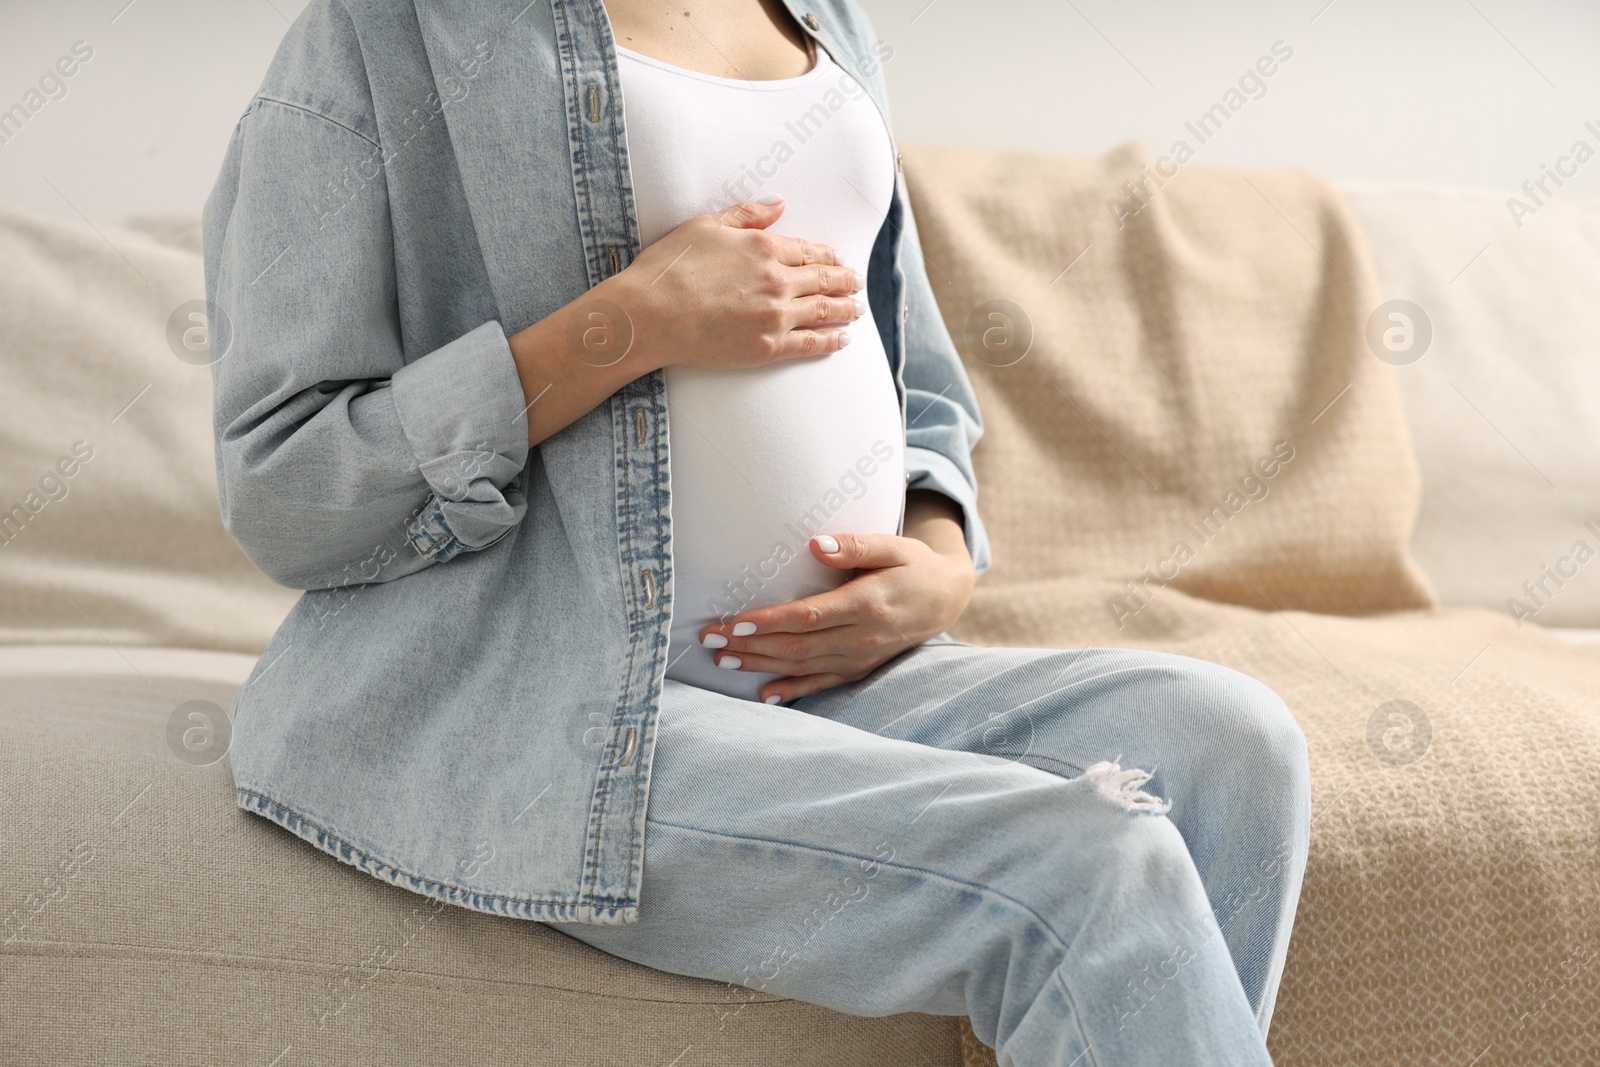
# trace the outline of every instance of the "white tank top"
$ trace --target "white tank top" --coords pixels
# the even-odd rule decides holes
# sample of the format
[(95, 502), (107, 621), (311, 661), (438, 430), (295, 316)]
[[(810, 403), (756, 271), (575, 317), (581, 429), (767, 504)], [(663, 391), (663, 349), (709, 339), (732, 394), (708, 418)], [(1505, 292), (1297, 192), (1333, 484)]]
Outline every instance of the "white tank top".
[[(674, 589), (667, 677), (751, 700), (778, 674), (718, 668), (698, 639), (700, 629), (747, 609), (799, 599), (837, 587), (856, 573), (829, 568), (812, 557), (807, 541), (816, 533), (896, 533), (905, 501), (904, 429), (889, 362), (870, 311), (849, 325), (852, 343), (837, 353), (746, 369), (711, 371), (673, 365), (666, 368)], [(816, 46), (813, 69), (793, 79), (742, 81), (683, 69), (618, 46), (627, 148), (642, 246), (651, 244), (690, 217), (776, 192), (785, 197), (785, 212), (768, 230), (835, 246), (862, 277), (895, 189), (891, 143), (880, 113), (861, 85)]]

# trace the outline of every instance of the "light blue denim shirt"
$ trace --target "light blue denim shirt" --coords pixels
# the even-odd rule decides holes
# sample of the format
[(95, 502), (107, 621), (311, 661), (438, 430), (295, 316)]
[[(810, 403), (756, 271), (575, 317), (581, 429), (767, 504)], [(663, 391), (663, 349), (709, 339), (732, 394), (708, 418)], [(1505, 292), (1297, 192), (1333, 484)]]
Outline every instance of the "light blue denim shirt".
[[(469, 908), (551, 922), (622, 924), (637, 919), (647, 796), (674, 594), (664, 372), (645, 374), (531, 450), (523, 391), (506, 337), (561, 308), (631, 261), (640, 250), (611, 29), (599, 0), (314, 0), (295, 22), (236, 128), (204, 215), (205, 275), (213, 322), (216, 462), (223, 523), (257, 566), (278, 583), (305, 590), (233, 703), (232, 767), (239, 802), (341, 859), (392, 883)], [(940, 491), (962, 507), (968, 549), (980, 574), (990, 562), (969, 452), (983, 431), (974, 395), (930, 289), (899, 166), (893, 201), (868, 263), (866, 293), (891, 362), (906, 429), (908, 487)], [(889, 116), (881, 62), (892, 53), (851, 0), (785, 0), (795, 19)]]

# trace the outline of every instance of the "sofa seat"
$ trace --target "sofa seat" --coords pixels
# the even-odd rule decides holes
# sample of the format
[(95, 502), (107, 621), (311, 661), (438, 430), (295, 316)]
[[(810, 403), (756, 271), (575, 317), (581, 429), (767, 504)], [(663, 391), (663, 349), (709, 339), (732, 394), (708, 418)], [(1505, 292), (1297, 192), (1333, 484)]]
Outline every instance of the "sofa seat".
[(0, 1063), (316, 1067), (385, 1062), (691, 1067), (961, 1067), (961, 1030), (955, 1018), (920, 1015), (861, 1018), (727, 984), (663, 973), (598, 951), (548, 925), (458, 909), (379, 882), (235, 806), (226, 758), (202, 765), (180, 758), (182, 730), (168, 730), (176, 712), (194, 700), (225, 709), (255, 663), (254, 655), (189, 649), (47, 645), (0, 648), (0, 852), (5, 858), (5, 911), (0, 913)]

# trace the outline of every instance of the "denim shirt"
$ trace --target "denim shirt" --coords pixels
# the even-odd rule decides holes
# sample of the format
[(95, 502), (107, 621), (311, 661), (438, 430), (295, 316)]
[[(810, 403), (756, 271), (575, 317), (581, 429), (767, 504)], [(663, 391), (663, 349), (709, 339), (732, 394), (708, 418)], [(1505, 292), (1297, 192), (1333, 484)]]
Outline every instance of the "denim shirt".
[[(205, 275), (212, 324), (215, 453), (222, 521), (250, 559), (275, 582), (304, 591), (233, 702), (232, 766), (238, 803), (377, 878), (471, 909), (550, 922), (622, 924), (637, 920), (648, 788), (674, 592), (664, 372), (647, 373), (530, 450), (525, 398), (506, 337), (558, 310), (625, 266), (640, 252), (613, 38), (600, 0), (314, 0), (294, 23), (237, 126), (203, 215)], [(983, 431), (974, 395), (928, 284), (897, 154), (894, 199), (870, 256), (867, 295), (894, 373), (906, 435), (907, 488), (935, 489), (960, 505), (968, 550), (980, 575), (990, 562), (969, 452)], [(881, 62), (891, 54), (852, 0), (784, 0), (796, 21), (889, 115)]]

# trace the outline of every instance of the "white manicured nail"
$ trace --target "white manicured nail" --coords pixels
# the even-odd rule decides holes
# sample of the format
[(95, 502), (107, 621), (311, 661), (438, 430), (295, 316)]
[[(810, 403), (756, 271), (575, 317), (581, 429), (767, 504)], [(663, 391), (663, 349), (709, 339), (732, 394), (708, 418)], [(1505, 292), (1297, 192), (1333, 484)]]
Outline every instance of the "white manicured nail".
[(716, 649), (725, 647), (728, 644), (726, 636), (716, 633), (711, 633), (706, 635), (702, 638), (701, 642), (704, 647)]
[(738, 656), (728, 655), (721, 658), (717, 661), (717, 666), (726, 669), (736, 669), (742, 665), (742, 661)]
[(782, 698), (780, 695), (775, 694), (765, 698), (764, 703), (770, 705), (779, 703)]
[(859, 272), (852, 271), (852, 292), (860, 292), (864, 287), (865, 282), (862, 276)]
[(829, 535), (817, 535), (815, 539), (819, 547), (826, 553), (835, 553), (840, 549), (837, 540), (833, 537)]
[(839, 347), (843, 347), (848, 346), (851, 342), (850, 334), (846, 331), (841, 330), (839, 333)]
[(859, 298), (853, 298), (853, 306), (855, 313), (858, 317), (865, 315), (867, 310), (867, 306), (865, 302)]
[(747, 636), (756, 633), (757, 627), (755, 623), (747, 621), (743, 621), (735, 624), (733, 631), (734, 636)]
[(777, 203), (784, 198), (779, 194), (773, 193), (757, 199), (754, 201), (760, 204), (769, 206)]

